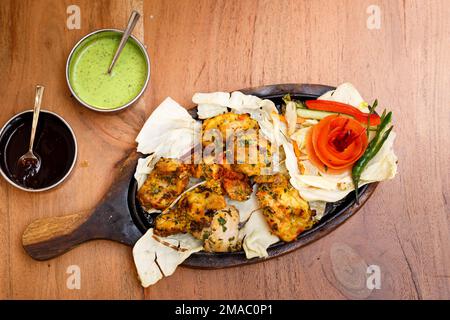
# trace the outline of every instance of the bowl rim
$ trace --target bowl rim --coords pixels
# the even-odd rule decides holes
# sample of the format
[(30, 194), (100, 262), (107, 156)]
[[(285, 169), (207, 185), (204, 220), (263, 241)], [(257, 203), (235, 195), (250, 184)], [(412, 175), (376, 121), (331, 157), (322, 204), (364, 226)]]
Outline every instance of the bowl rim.
[[(10, 183), (13, 186), (21, 190), (28, 192), (41, 192), (49, 190), (56, 187), (62, 183), (70, 175), (74, 168), (78, 157), (78, 149), (77, 140), (74, 132), (72, 128), (69, 124), (63, 117), (52, 111), (41, 109), (39, 113), (45, 113), (53, 115), (57, 117), (69, 130), (73, 139), (75, 148), (72, 163), (69, 169), (65, 175), (59, 180), (53, 184), (43, 188), (35, 189), (27, 188), (19, 184), (14, 181), (6, 174), (0, 166), (0, 173), (6, 181)], [(33, 113), (33, 109), (28, 109), (30, 110), (25, 110), (11, 117), (2, 127), (0, 131), (0, 138), (3, 134), (9, 124), (18, 117), (26, 113)]]
[(123, 34), (123, 30), (111, 28), (106, 28), (102, 29), (98, 29), (85, 35), (74, 45), (69, 54), (66, 63), (66, 81), (70, 91), (73, 96), (80, 104), (89, 109), (99, 112), (103, 113), (107, 113), (116, 112), (127, 108), (134, 104), (144, 93), (149, 83), (151, 70), (150, 65), (150, 59), (148, 54), (146, 48), (143, 43), (132, 34), (130, 36), (135, 42), (138, 46), (143, 54), (147, 63), (147, 73), (145, 82), (142, 88), (138, 94), (130, 101), (123, 105), (116, 108), (110, 109), (104, 109), (93, 106), (89, 104), (84, 101), (77, 95), (73, 89), (69, 79), (70, 67), (70, 62), (77, 48), (88, 38), (97, 34), (105, 32), (115, 32)]

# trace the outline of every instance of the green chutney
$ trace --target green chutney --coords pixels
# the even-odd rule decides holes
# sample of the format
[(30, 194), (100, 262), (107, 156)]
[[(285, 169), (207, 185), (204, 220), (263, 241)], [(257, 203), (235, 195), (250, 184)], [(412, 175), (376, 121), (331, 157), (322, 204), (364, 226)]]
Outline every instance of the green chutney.
[(85, 39), (75, 50), (69, 64), (69, 80), (73, 90), (80, 100), (93, 107), (101, 109), (116, 109), (132, 101), (141, 91), (145, 85), (148, 71), (148, 67), (146, 58), (139, 46), (132, 38), (129, 38), (115, 65), (110, 75), (107, 72), (108, 68), (118, 47), (122, 34), (117, 32), (109, 31), (105, 31), (93, 35)]

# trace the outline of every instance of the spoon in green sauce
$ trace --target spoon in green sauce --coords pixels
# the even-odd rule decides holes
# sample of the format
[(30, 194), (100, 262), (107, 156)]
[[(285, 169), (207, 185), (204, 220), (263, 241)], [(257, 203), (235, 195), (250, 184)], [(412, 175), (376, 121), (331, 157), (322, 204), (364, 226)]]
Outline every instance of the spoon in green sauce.
[(110, 65), (107, 73), (110, 74), (122, 51), (126, 44), (128, 39), (137, 23), (137, 22), (140, 17), (140, 15), (137, 11), (133, 10), (128, 21), (128, 24), (122, 36), (121, 40)]

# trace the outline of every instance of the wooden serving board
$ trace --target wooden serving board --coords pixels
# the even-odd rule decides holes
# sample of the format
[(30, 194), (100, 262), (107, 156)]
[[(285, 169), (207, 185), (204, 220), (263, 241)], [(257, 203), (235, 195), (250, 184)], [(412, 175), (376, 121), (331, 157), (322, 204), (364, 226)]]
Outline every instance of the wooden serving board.
[(33, 259), (40, 260), (45, 260), (53, 258), (66, 252), (76, 246), (87, 241), (97, 239), (102, 239), (113, 240), (131, 246), (142, 236), (142, 233), (137, 227), (133, 221), (128, 206), (128, 186), (133, 176), (139, 154), (135, 152), (129, 155), (116, 170), (118, 173), (113, 184), (97, 206), (91, 212), (82, 212), (64, 216), (40, 219), (36, 220), (29, 225), (24, 232), (22, 238), (22, 243), (25, 250)]
[[(22, 242), (24, 249), (34, 260), (47, 260), (62, 254), (84, 242), (97, 239), (106, 239), (116, 241), (131, 246), (140, 238), (148, 227), (144, 223), (135, 199), (136, 188), (133, 176), (138, 158), (143, 155), (133, 152), (124, 159), (120, 166), (116, 168), (117, 174), (113, 184), (97, 206), (91, 212), (82, 212), (60, 217), (39, 219), (31, 223), (23, 233)], [(316, 240), (332, 231), (360, 209), (375, 190), (377, 182), (360, 188), (360, 203), (355, 204), (353, 192), (338, 203), (328, 205), (324, 218), (311, 229), (300, 235), (297, 240), (289, 243), (280, 242), (271, 246), (268, 250), (269, 259), (290, 252)], [(297, 84), (282, 84), (239, 90), (245, 93), (274, 100), (276, 104), (280, 102), (283, 95), (289, 93), (295, 97), (308, 98), (316, 98), (334, 87), (319, 85)], [(258, 262), (266, 259), (246, 259), (244, 252), (226, 253), (216, 253), (198, 252), (187, 259), (182, 265), (198, 268), (222, 268)]]

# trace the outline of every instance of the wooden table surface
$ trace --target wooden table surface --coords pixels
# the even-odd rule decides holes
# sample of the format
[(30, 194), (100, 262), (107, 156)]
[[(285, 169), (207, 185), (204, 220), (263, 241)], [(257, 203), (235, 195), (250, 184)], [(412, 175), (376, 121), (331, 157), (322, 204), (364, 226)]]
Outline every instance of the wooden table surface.
[[(15, 114), (32, 107), (35, 84), (46, 85), (43, 108), (59, 113), (72, 125), (78, 139), (79, 157), (74, 173), (60, 188), (35, 195), (15, 189), (0, 178), (0, 298), (63, 299), (273, 299), (351, 299), (358, 298), (409, 299), (450, 299), (450, 227), (449, 223), (450, 121), (450, 2), (446, 0), (283, 0), (252, 1), (225, 0), (97, 1), (79, 0), (51, 1), (0, 0), (0, 125)], [(135, 145), (134, 138), (147, 117), (165, 97), (170, 96), (188, 108), (193, 92), (225, 90), (280, 83), (316, 83), (336, 85), (347, 81), (352, 82), (369, 102), (378, 97), (380, 104), (394, 111), (399, 174), (394, 180), (381, 184), (364, 208), (348, 221), (326, 237), (293, 253), (263, 263), (235, 268), (210, 271), (179, 268), (174, 275), (145, 290), (139, 285), (129, 247), (109, 241), (93, 241), (51, 261), (37, 262), (28, 257), (21, 246), (21, 235), (27, 225), (35, 219), (69, 214), (93, 208), (113, 181), (111, 170)], [(138, 104), (124, 112), (112, 115), (99, 114), (82, 107), (71, 98), (65, 79), (65, 63), (71, 48), (85, 34), (95, 29), (108, 27), (123, 28), (132, 9), (137, 9), (143, 15), (134, 32), (146, 45), (151, 59), (151, 82), (144, 96)], [(378, 265), (381, 272), (381, 288), (371, 290), (366, 287), (368, 265)], [(66, 24), (69, 5), (79, 5), (81, 16), (80, 29), (69, 30)], [(67, 268), (72, 265), (80, 266), (81, 288), (73, 290), (67, 288)], [(381, 19), (380, 29), (367, 28), (375, 17), (378, 7)]]

